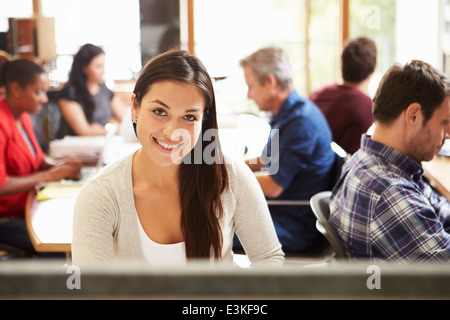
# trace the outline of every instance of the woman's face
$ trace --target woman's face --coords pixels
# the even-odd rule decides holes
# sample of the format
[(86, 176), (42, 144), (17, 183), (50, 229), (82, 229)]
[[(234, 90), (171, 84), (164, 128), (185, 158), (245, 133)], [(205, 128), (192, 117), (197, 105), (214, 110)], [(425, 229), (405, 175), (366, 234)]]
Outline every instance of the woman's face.
[[(158, 82), (153, 84), (142, 100), (140, 106), (134, 106), (132, 109), (132, 117), (137, 120), (136, 125), (137, 136), (142, 145), (143, 152), (154, 162), (162, 166), (178, 165), (181, 161), (194, 147), (200, 135), (202, 127), (203, 114), (205, 107), (205, 101), (203, 95), (194, 85), (170, 80)], [(133, 94), (133, 101), (135, 97)]]
[(23, 88), (17, 83), (13, 83), (11, 90), (11, 95), (17, 98), (17, 104), (21, 110), (16, 110), (20, 113), (23, 112), (27, 112), (31, 114), (37, 114), (41, 111), (43, 104), (48, 102), (47, 92), (48, 88), (48, 76), (44, 73), (34, 75), (34, 81), (30, 84)]
[(99, 83), (103, 83), (104, 82), (103, 75), (104, 77), (105, 65), (105, 54), (102, 53), (94, 57), (88, 65), (84, 67), (84, 71), (86, 75), (87, 79), (87, 81)]

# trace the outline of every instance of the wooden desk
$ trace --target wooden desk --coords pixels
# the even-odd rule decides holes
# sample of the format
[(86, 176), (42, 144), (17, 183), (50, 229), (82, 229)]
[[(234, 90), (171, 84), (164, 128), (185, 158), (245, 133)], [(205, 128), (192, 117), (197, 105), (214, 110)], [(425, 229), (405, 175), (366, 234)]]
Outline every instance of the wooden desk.
[(32, 191), (28, 196), (25, 215), (26, 227), (33, 246), (37, 252), (64, 252), (69, 255), (71, 251), (73, 210), (75, 202), (75, 198), (59, 199), (53, 199), (42, 201), (36, 200), (36, 192)]
[[(38, 201), (36, 192), (30, 192), (27, 199), (25, 214), (25, 219), (28, 233), (34, 247), (37, 252), (64, 252), (70, 254), (71, 250), (73, 218), (73, 214), (76, 196), (82, 185), (66, 185), (55, 183), (58, 192), (53, 191), (51, 196), (45, 198), (50, 200)], [(139, 143), (125, 141), (121, 136), (115, 136), (107, 146), (104, 146), (105, 150), (102, 155), (102, 161), (106, 164), (114, 162), (127, 155), (135, 151), (140, 147)], [(83, 147), (83, 143), (88, 146), (96, 145), (96, 140), (100, 137), (70, 137), (68, 145), (76, 146), (79, 149)], [(106, 145), (102, 139), (100, 145)], [(72, 188), (69, 192), (65, 188)]]
[(431, 185), (434, 187), (443, 195), (450, 201), (450, 158), (448, 157), (437, 156), (431, 161), (422, 163), (424, 171), (424, 176), (429, 180)]

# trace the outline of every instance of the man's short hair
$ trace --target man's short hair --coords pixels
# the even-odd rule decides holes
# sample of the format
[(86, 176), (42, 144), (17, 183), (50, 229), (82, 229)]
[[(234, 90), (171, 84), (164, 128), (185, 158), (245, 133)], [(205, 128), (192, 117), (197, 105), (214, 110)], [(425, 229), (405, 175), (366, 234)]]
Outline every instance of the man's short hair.
[(268, 75), (272, 74), (277, 79), (278, 83), (282, 89), (289, 89), (292, 85), (293, 71), (289, 56), (281, 48), (271, 47), (267, 47), (258, 50), (247, 57), (241, 60), (240, 64), (242, 67), (249, 66), (252, 70), (260, 84), (264, 84)]
[(448, 77), (429, 64), (419, 60), (414, 60), (403, 66), (395, 65), (388, 70), (381, 81), (373, 100), (373, 112), (375, 120), (388, 124), (394, 121), (405, 110), (413, 103), (420, 104), (425, 123), (431, 118), (435, 110), (441, 106), (446, 96), (450, 94), (450, 83)]
[(346, 81), (356, 83), (361, 82), (369, 77), (375, 70), (377, 59), (377, 49), (374, 41), (365, 37), (361, 37), (348, 42), (343, 51), (341, 57), (342, 78)]

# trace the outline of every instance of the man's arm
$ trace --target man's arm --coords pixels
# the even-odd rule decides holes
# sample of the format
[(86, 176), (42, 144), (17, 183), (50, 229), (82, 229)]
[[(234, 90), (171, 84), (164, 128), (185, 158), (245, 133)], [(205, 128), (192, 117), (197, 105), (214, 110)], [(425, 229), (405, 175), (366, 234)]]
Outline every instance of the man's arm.
[(245, 162), (253, 172), (261, 171), (261, 169), (267, 164), (260, 158), (262, 157), (257, 157), (259, 158), (254, 158), (246, 160), (245, 161)]
[(255, 172), (255, 175), (262, 189), (265, 196), (271, 198), (276, 198), (281, 195), (282, 191), (283, 193), (284, 188), (277, 183), (268, 173), (260, 172)]
[(264, 194), (266, 197), (275, 198), (279, 196), (283, 192), (284, 188), (277, 183), (269, 174), (261, 171), (261, 169), (267, 164), (259, 157), (244, 161), (254, 173), (262, 189)]
[(392, 186), (382, 193), (375, 210), (374, 219), (371, 225), (372, 235), (371, 233), (372, 248), (383, 254), (383, 258), (391, 260), (399, 260), (403, 259), (414, 262), (433, 261), (450, 261), (450, 235), (445, 229), (442, 222), (439, 218), (439, 209), (435, 208), (428, 202), (423, 202), (423, 195), (419, 193), (411, 192), (411, 188), (398, 186)]

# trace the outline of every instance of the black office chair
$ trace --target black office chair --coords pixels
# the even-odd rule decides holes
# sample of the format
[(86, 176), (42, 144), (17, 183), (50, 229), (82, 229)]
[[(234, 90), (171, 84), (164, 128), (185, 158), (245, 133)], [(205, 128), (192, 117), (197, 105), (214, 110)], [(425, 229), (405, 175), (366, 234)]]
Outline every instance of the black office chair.
[(47, 104), (43, 105), (41, 112), (36, 115), (31, 115), (31, 117), (35, 134), (42, 149), (48, 154), (49, 152), (49, 146), (50, 142), (56, 139), (61, 119), (61, 113), (57, 103), (57, 97), (54, 92), (52, 93), (48, 92), (49, 98), (50, 100)]
[[(0, 220), (0, 261), (9, 260), (19, 258), (31, 257), (32, 253), (27, 251), (27, 248), (25, 248), (25, 241), (19, 241), (27, 232), (25, 223), (24, 219), (4, 218)], [(30, 241), (30, 247), (32, 246)]]
[(311, 208), (317, 219), (316, 228), (323, 234), (330, 244), (334, 251), (336, 256), (336, 260), (343, 260), (349, 258), (345, 247), (342, 241), (339, 237), (336, 231), (329, 222), (330, 210), (329, 206), (330, 202), (331, 191), (324, 191), (319, 193), (318, 193), (311, 198), (310, 203)]
[[(326, 237), (319, 240), (316, 245), (302, 253), (286, 253), (286, 261), (290, 262), (310, 263), (327, 262), (331, 261), (335, 256), (334, 248), (330, 244), (329, 240)], [(331, 147), (335, 154), (335, 161), (333, 165), (333, 169), (334, 179), (329, 187), (332, 188), (337, 182), (340, 176), (342, 167), (349, 157), (350, 155), (341, 147), (333, 141), (331, 143)], [(308, 200), (267, 200), (267, 204), (270, 206), (310, 206), (310, 199)]]
[(0, 243), (0, 261), (4, 261), (21, 258), (27, 258), (32, 257), (32, 255), (20, 249), (10, 245), (2, 243)]

